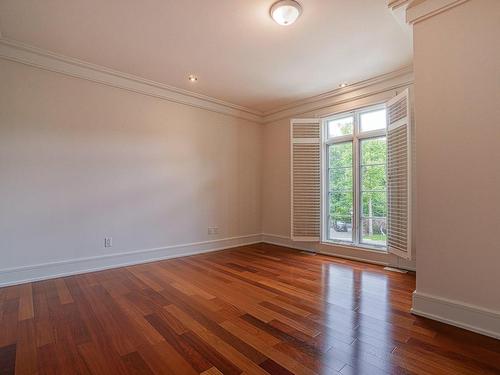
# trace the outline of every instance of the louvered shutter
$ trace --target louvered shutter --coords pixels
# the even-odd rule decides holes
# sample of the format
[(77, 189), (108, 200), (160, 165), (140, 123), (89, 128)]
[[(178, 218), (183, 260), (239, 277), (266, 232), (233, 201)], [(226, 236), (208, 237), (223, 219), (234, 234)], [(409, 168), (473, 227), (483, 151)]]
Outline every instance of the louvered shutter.
[(291, 238), (295, 241), (319, 241), (320, 237), (321, 203), (321, 182), (320, 150), (321, 146), (320, 141), (320, 119), (295, 119), (291, 121)]
[(387, 239), (388, 251), (406, 259), (411, 259), (411, 135), (409, 90), (407, 89), (391, 99), (387, 104), (387, 119), (388, 123), (387, 150), (387, 179), (388, 201), (388, 228)]

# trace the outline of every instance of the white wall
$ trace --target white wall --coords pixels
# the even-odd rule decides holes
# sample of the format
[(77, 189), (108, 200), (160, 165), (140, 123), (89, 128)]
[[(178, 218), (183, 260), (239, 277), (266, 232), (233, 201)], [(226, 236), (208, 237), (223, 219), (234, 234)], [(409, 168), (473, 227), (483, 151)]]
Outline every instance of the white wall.
[[(260, 233), (261, 229), (261, 178), (262, 126), (248, 121), (30, 67), (0, 59), (0, 270), (82, 258), (106, 255)], [(207, 235), (207, 226), (219, 225), (220, 235)], [(104, 249), (103, 242), (105, 236), (113, 237), (113, 247)]]
[[(500, 2), (496, 0), (472, 0), (414, 25), (414, 62), (416, 102), (417, 138), (418, 227), (417, 232), (418, 244), (416, 309), (444, 320), (452, 320), (469, 328), (495, 331), (492, 325), (486, 327), (486, 316), (495, 319), (496, 333), (500, 338), (500, 182), (500, 50), (497, 45), (500, 32)], [(433, 304), (440, 301), (467, 307), (455, 313), (447, 309), (439, 311)]]

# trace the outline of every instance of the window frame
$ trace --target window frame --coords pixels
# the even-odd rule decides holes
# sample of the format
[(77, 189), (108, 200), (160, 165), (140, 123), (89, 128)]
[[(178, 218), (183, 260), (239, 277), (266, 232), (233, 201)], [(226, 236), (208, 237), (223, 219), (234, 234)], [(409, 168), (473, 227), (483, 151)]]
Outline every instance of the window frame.
[[(384, 103), (361, 107), (353, 110), (340, 112), (330, 116), (322, 118), (321, 128), (322, 130), (322, 148), (321, 152), (322, 166), (322, 192), (321, 197), (323, 201), (321, 204), (322, 211), (321, 226), (321, 241), (324, 243), (359, 248), (365, 250), (371, 250), (380, 253), (388, 253), (387, 245), (366, 244), (361, 242), (361, 228), (360, 224), (362, 215), (361, 208), (361, 142), (363, 140), (383, 137), (387, 137), (387, 126), (382, 129), (361, 132), (361, 127), (360, 120), (362, 114), (379, 110), (386, 110), (385, 102)], [(353, 198), (352, 241), (338, 240), (328, 238), (329, 222), (329, 159), (328, 151), (330, 145), (344, 143), (346, 142), (352, 142), (353, 158), (352, 156), (353, 184)], [(328, 122), (337, 119), (353, 116), (353, 133), (351, 134), (329, 138), (328, 129)], [(387, 170), (387, 159), (386, 161), (386, 172)]]

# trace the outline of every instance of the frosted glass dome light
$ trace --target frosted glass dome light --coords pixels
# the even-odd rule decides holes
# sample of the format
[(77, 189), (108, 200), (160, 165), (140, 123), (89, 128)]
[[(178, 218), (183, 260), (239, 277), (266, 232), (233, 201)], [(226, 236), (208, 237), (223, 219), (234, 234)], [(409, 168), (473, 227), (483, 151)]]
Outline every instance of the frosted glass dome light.
[(282, 0), (277, 2), (271, 7), (270, 12), (271, 16), (278, 24), (286, 26), (294, 23), (300, 15), (302, 11), (302, 9), (299, 3), (293, 0)]

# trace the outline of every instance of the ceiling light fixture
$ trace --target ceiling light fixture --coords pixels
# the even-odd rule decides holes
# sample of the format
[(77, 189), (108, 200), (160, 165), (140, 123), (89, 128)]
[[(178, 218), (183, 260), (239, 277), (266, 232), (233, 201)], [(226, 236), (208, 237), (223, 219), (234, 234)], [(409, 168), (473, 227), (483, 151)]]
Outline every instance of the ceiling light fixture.
[(195, 75), (192, 74), (188, 76), (188, 80), (191, 82), (196, 82), (198, 79), (199, 78)]
[(297, 1), (293, 0), (280, 0), (272, 5), (270, 10), (270, 14), (274, 21), (280, 25), (286, 26), (294, 23), (300, 15), (302, 11), (302, 7)]
[(343, 88), (347, 86), (347, 83), (344, 82), (338, 85), (340, 86), (338, 87)]

